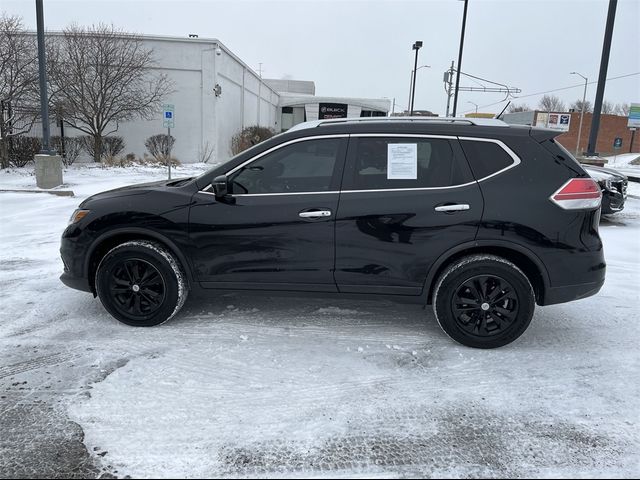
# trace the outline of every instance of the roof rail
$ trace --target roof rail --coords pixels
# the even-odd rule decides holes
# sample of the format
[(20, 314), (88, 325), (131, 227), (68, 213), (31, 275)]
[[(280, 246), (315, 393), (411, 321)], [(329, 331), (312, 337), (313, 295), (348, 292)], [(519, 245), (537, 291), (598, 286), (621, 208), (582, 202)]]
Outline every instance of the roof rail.
[(404, 117), (357, 117), (334, 119), (327, 119), (304, 122), (296, 125), (287, 131), (293, 131), (322, 126), (329, 125), (351, 123), (375, 122), (379, 123), (404, 122), (454, 124), (462, 124), (480, 126), (487, 126), (508, 127), (509, 125), (503, 121), (498, 119), (476, 118), (435, 117), (408, 116)]

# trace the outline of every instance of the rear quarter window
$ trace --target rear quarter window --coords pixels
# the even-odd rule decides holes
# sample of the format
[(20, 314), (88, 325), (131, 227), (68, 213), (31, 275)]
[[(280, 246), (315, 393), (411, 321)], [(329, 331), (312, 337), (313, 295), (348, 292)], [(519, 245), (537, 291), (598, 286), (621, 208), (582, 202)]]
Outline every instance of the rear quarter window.
[(494, 174), (510, 166), (514, 163), (514, 159), (498, 144), (490, 141), (472, 140), (461, 140), (461, 144), (468, 160), (476, 180), (478, 180)]

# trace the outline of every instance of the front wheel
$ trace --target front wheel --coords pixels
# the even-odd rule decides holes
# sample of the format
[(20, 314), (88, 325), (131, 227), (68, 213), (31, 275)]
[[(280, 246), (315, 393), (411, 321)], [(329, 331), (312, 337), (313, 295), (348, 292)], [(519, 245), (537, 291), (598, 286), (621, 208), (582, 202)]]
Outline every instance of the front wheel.
[(446, 334), (463, 345), (476, 348), (496, 348), (511, 343), (524, 333), (531, 321), (535, 305), (535, 297), (533, 289), (526, 275), (514, 264), (503, 258), (491, 255), (472, 255), (456, 261), (444, 271), (436, 284), (433, 303), (434, 312), (439, 325)]
[(120, 322), (133, 326), (154, 326), (166, 322), (178, 312), (186, 300), (188, 288), (185, 276), (176, 258), (163, 246), (155, 242), (144, 240), (135, 240), (123, 243), (110, 250), (101, 260), (96, 273), (96, 289), (101, 302), (107, 311)]

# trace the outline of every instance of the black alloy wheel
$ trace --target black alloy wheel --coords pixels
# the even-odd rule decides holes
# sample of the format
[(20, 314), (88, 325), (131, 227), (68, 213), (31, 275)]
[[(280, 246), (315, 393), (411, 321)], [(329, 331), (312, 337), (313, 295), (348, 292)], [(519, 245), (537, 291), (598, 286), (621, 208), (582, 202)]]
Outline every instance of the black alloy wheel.
[(522, 335), (530, 324), (535, 306), (535, 295), (530, 281), (520, 268), (504, 258), (488, 254), (474, 254), (457, 260), (446, 268), (437, 281), (433, 293), (433, 307), (436, 318), (443, 331), (454, 340), (466, 346), (477, 348), (497, 348), (512, 342)]
[(109, 289), (115, 308), (133, 317), (143, 317), (152, 314), (160, 308), (165, 298), (165, 282), (159, 271), (150, 263), (142, 259), (134, 258), (121, 261), (112, 271)]
[(503, 278), (491, 275), (478, 275), (463, 282), (458, 288), (452, 298), (452, 309), (458, 325), (466, 332), (472, 335), (487, 336), (493, 336), (504, 332), (514, 324), (518, 314), (518, 299), (513, 286)]
[(128, 325), (148, 327), (162, 324), (174, 316), (180, 309), (184, 303), (188, 294), (188, 284), (183, 270), (176, 258), (167, 248), (160, 244), (149, 240), (131, 240), (123, 243), (113, 248), (103, 257), (98, 266), (95, 279), (96, 290), (101, 302), (107, 311), (119, 321)]

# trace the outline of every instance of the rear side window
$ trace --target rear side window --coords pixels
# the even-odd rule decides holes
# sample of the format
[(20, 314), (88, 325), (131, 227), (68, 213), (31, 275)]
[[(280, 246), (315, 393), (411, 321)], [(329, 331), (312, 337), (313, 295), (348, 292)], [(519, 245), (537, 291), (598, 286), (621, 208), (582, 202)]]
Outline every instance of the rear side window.
[(381, 137), (360, 137), (352, 140), (353, 150), (350, 151), (343, 189), (365, 190), (411, 188), (444, 187), (463, 184), (473, 180), (465, 160), (460, 161), (459, 156), (455, 155), (449, 140), (436, 138), (398, 137), (389, 138)]
[(493, 142), (470, 140), (461, 140), (462, 147), (477, 180), (484, 178), (512, 165), (514, 160), (501, 146)]

